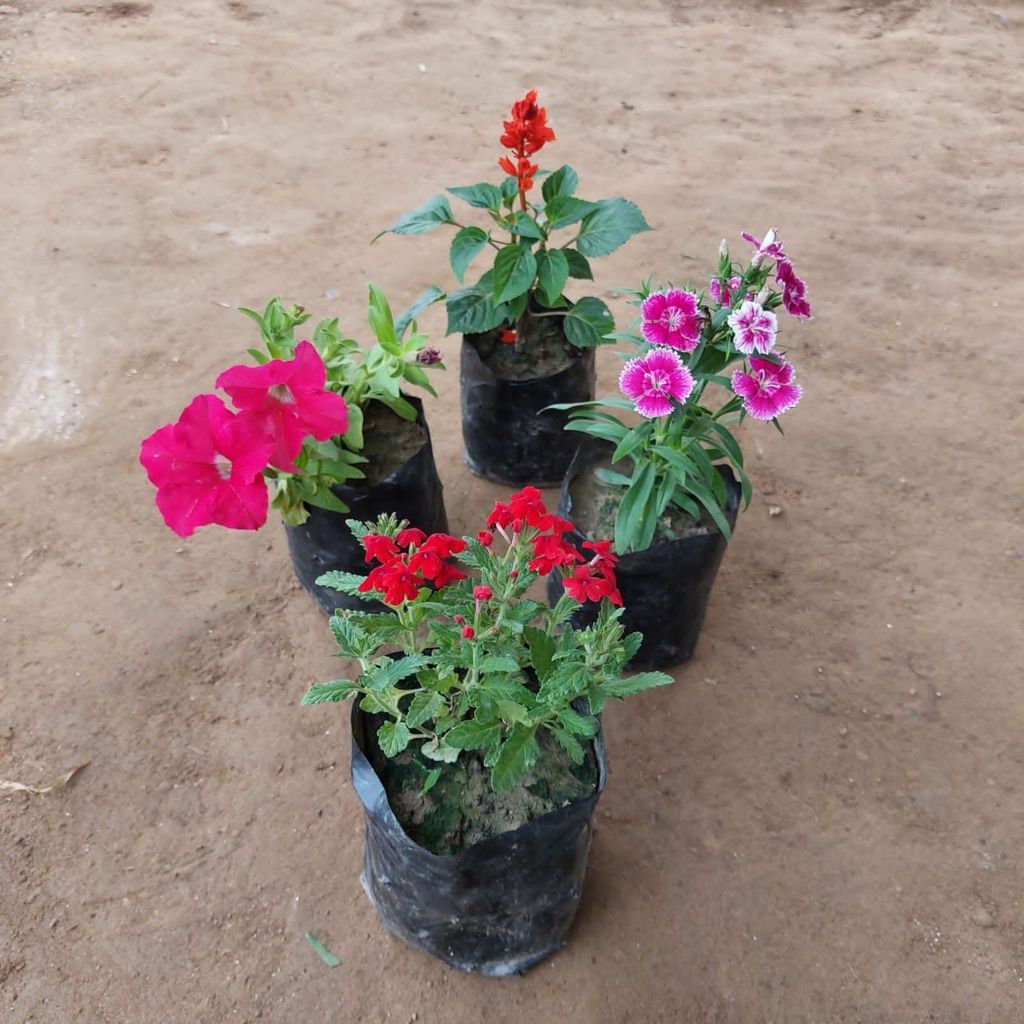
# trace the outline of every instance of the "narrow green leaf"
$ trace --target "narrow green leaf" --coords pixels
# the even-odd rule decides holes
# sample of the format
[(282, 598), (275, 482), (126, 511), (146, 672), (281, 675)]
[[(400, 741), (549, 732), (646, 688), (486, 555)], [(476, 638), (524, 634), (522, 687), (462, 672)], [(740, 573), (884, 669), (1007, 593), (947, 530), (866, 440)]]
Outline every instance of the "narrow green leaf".
[(440, 768), (433, 768), (428, 773), (425, 779), (423, 787), (421, 791), (422, 795), (426, 795), (434, 786), (440, 777), (442, 769)]
[(579, 742), (570, 732), (564, 729), (555, 727), (551, 731), (559, 745), (564, 749), (574, 763), (578, 765), (583, 764), (586, 756), (584, 747)]
[(649, 500), (655, 479), (655, 469), (652, 463), (646, 462), (635, 476), (620, 504), (615, 523), (615, 550), (620, 554), (624, 554), (633, 549), (639, 521)]
[(618, 444), (610, 460), (614, 464), (629, 456), (646, 442), (652, 430), (651, 421), (644, 419), (628, 432)]
[(327, 967), (331, 968), (341, 965), (340, 959), (330, 952), (322, 942), (312, 932), (307, 931), (304, 936), (311, 947)]

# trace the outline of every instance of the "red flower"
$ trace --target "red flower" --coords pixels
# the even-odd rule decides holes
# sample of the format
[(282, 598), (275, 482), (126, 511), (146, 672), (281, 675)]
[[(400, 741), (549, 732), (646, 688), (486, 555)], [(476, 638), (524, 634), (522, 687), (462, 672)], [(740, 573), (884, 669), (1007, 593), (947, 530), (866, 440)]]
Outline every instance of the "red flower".
[(500, 342), (507, 344), (513, 344), (516, 342), (517, 334), (515, 330), (510, 328), (506, 328), (501, 331), (500, 338)]
[(598, 572), (604, 575), (609, 575), (614, 579), (614, 567), (620, 559), (611, 551), (611, 541), (584, 541), (582, 546), (591, 551), (595, 552), (594, 557), (590, 559), (589, 564), (595, 567)]
[(466, 625), (462, 631), (462, 637), (466, 639), (473, 639), (475, 632), (472, 626)]
[(417, 528), (407, 528), (402, 530), (397, 534), (396, 541), (399, 547), (405, 548), (420, 545), (426, 537), (425, 532)]
[(616, 586), (614, 576), (610, 571), (594, 576), (592, 565), (576, 565), (572, 575), (563, 578), (564, 588), (574, 599), (581, 603), (588, 601), (599, 601), (606, 596), (615, 605), (622, 606), (622, 598)]
[(407, 600), (415, 600), (424, 581), (414, 574), (402, 558), (398, 557), (387, 564), (375, 567), (359, 586), (358, 590), (363, 593), (374, 591), (382, 594), (385, 602), (392, 605), (397, 605)]
[(539, 490), (528, 486), (510, 496), (508, 503), (497, 502), (487, 521), (488, 526), (499, 526), (503, 529), (510, 529), (514, 532), (521, 532), (526, 525), (542, 531), (551, 529), (556, 520), (547, 510)]
[(156, 503), (167, 525), (181, 537), (190, 536), (197, 527), (213, 523), (233, 529), (256, 530), (266, 522), (268, 503), (267, 487), (262, 475), (273, 451), (273, 443), (266, 437), (262, 425), (247, 415), (235, 415), (215, 395), (199, 395), (183, 410), (177, 422), (160, 428), (141, 443), (140, 461), (157, 490)]
[(433, 581), (437, 589), (441, 589), (451, 583), (466, 579), (466, 574), (461, 571), (452, 564), (445, 562), (437, 576)]
[(436, 553), (440, 558), (445, 559), (454, 554), (462, 552), (466, 546), (466, 542), (460, 538), (440, 533), (436, 533), (431, 535), (421, 544), (420, 551), (428, 551)]
[(281, 471), (298, 472), (294, 462), (307, 435), (321, 441), (346, 432), (348, 423), (347, 408), (342, 396), (325, 390), (326, 369), (318, 352), (309, 341), (301, 341), (296, 348), (294, 358), (286, 361), (278, 359), (259, 366), (237, 365), (223, 372), (216, 380), (216, 386), (226, 391), (240, 410), (247, 410), (264, 422), (268, 433), (275, 440), (271, 463)]
[(532, 542), (534, 558), (530, 561), (528, 568), (545, 576), (558, 566), (566, 566), (583, 560), (578, 551), (557, 536), (549, 534), (542, 534), (535, 537)]
[(485, 547), (489, 547), (493, 544), (494, 536), (490, 531), (479, 531), (477, 535), (478, 542)]
[(394, 540), (385, 535), (375, 534), (368, 534), (361, 540), (366, 553), (364, 562), (368, 563), (374, 560), (384, 564), (399, 554)]
[(525, 193), (533, 187), (533, 178), (539, 169), (537, 164), (532, 164), (528, 158), (540, 150), (546, 142), (555, 140), (555, 134), (547, 124), (545, 110), (536, 104), (536, 90), (530, 90), (523, 99), (514, 104), (511, 111), (511, 119), (503, 122), (504, 131), (500, 139), (502, 145), (512, 152), (515, 162), (507, 156), (502, 156), (498, 162), (500, 168), (517, 180), (522, 209), (526, 210)]
[(476, 601), (487, 601), (493, 599), (493, 591), (488, 585), (478, 585), (473, 588), (473, 596)]

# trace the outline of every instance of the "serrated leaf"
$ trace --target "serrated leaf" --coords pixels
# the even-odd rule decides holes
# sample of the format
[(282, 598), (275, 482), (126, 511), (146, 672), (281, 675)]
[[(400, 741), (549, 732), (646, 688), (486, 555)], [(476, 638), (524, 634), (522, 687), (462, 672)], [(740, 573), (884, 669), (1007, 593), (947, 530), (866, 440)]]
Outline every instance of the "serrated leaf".
[(445, 763), (452, 763), (456, 762), (459, 756), (460, 752), (459, 748), (452, 746), (446, 742), (439, 743), (437, 740), (430, 740), (423, 743), (420, 749), (421, 754), (431, 760), (438, 761)]
[(487, 246), (489, 237), (486, 231), (478, 227), (471, 226), (463, 228), (457, 232), (452, 241), (450, 249), (450, 264), (457, 279), (462, 282), (465, 272), (473, 258), (483, 249)]
[(413, 698), (405, 714), (405, 721), (409, 728), (415, 728), (427, 720), (436, 716), (443, 708), (447, 707), (447, 703), (442, 695), (435, 691), (417, 693)]
[(301, 706), (311, 706), (326, 703), (335, 703), (347, 699), (355, 694), (359, 690), (351, 680), (334, 680), (313, 685), (301, 699)]
[(496, 212), (500, 210), (503, 196), (500, 188), (490, 183), (480, 183), (470, 186), (461, 186), (451, 187), (447, 191), (456, 196), (475, 208), (488, 209)]
[(589, 262), (583, 255), (573, 248), (564, 248), (561, 250), (566, 256), (569, 269), (569, 276), (574, 279), (593, 280), (593, 274)]
[(445, 743), (455, 748), (468, 750), (485, 748), (497, 743), (501, 735), (501, 726), (497, 723), (481, 723), (474, 718), (462, 722), (454, 727), (445, 734)]
[(565, 314), (564, 327), (566, 336), (571, 343), (579, 347), (593, 347), (604, 343), (604, 336), (614, 329), (614, 321), (611, 313), (604, 301), (595, 297), (585, 297), (574, 304)]
[(510, 230), (513, 233), (518, 235), (522, 238), (532, 240), (541, 240), (545, 237), (544, 233), (536, 223), (529, 213), (520, 210), (515, 213)]
[(559, 745), (564, 749), (574, 763), (578, 765), (582, 764), (585, 760), (585, 749), (573, 735), (567, 730), (555, 727), (551, 731)]
[(578, 222), (599, 208), (597, 204), (566, 195), (553, 197), (547, 204), (545, 211), (549, 222), (548, 226), (549, 230), (557, 230)]
[(600, 684), (600, 689), (608, 696), (621, 698), (653, 688), (667, 685), (673, 682), (672, 676), (662, 672), (642, 672), (631, 676), (612, 681), (605, 681)]
[(503, 721), (511, 723), (527, 722), (530, 716), (527, 708), (520, 704), (514, 701), (499, 698), (495, 702), (496, 708)]
[(563, 250), (554, 249), (552, 250), (543, 250), (537, 254), (537, 263), (538, 285), (544, 299), (549, 306), (555, 305), (560, 298), (567, 282), (569, 274), (568, 262)]
[(495, 305), (491, 294), (483, 291), (477, 286), (472, 286), (450, 294), (446, 303), (448, 316), (447, 333), (477, 334), (490, 330), (508, 319), (507, 307)]
[(478, 667), (481, 673), (511, 673), (518, 672), (520, 667), (517, 661), (513, 658), (509, 656), (499, 655), (488, 655), (480, 660)]
[(352, 573), (335, 570), (331, 570), (318, 577), (315, 581), (316, 585), (332, 589), (351, 596), (357, 596), (368, 600), (373, 599), (373, 595), (364, 594), (359, 592), (358, 587), (366, 578)]
[(404, 722), (385, 722), (378, 730), (377, 735), (378, 743), (383, 754), (387, 757), (393, 757), (405, 750), (411, 740), (411, 732)]
[(543, 683), (550, 673), (552, 668), (552, 661), (556, 645), (555, 639), (546, 631), (534, 626), (525, 626), (524, 631), (524, 637), (529, 648), (531, 657), (531, 663), (538, 678)]
[(562, 726), (576, 735), (591, 738), (597, 734), (599, 727), (596, 717), (584, 715), (569, 707), (561, 710), (556, 717)]
[(559, 196), (572, 196), (578, 184), (578, 174), (570, 165), (563, 165), (543, 180), (542, 187), (542, 194), (546, 203)]
[(536, 727), (517, 723), (502, 745), (491, 773), (492, 788), (497, 792), (503, 792), (512, 789), (529, 770), (535, 762), (539, 752), (535, 735)]
[(529, 247), (519, 244), (506, 246), (500, 250), (495, 258), (494, 271), (494, 302), (500, 304), (525, 293), (533, 283), (537, 270), (536, 258)]
[(442, 224), (452, 224), (454, 220), (447, 198), (440, 194), (429, 199), (420, 206), (402, 216), (392, 225), (374, 237), (374, 241), (386, 233), (413, 235), (427, 233)]
[(597, 208), (583, 219), (580, 231), (576, 241), (576, 247), (582, 255), (589, 257), (609, 255), (637, 233), (651, 230), (639, 208), (623, 197), (598, 202)]

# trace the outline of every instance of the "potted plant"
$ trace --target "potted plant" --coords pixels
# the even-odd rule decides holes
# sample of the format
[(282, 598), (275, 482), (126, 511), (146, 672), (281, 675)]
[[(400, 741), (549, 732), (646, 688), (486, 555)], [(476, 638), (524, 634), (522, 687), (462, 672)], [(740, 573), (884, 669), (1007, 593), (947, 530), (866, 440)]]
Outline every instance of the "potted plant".
[[(410, 529), (388, 516), (366, 526), (351, 522), (374, 566), (366, 576), (329, 572), (320, 581), (347, 594), (381, 598), (387, 613), (340, 611), (330, 621), (341, 655), (355, 663), (353, 677), (316, 684), (303, 698), (304, 705), (353, 699), (352, 777), (365, 817), (363, 884), (384, 925), (410, 943), (463, 970), (498, 976), (524, 971), (563, 944), (580, 898), (596, 803), (606, 781), (600, 715), (607, 702), (672, 680), (657, 671), (625, 677), (622, 668), (639, 647), (640, 635), (625, 636), (608, 542), (585, 543), (586, 558), (563, 538), (570, 524), (547, 512), (538, 490), (526, 488), (495, 506), (485, 531), (464, 539)], [(549, 573), (563, 591), (552, 609), (526, 596), (532, 582)], [(583, 630), (567, 625), (573, 610), (583, 601), (597, 602), (595, 623)]]
[[(647, 639), (632, 663), (634, 667), (678, 665), (693, 655), (710, 592), (740, 505), (748, 505), (752, 494), (740, 446), (730, 427), (748, 417), (773, 423), (802, 398), (793, 367), (778, 345), (778, 308), (797, 318), (811, 319), (805, 288), (774, 229), (760, 242), (744, 233), (756, 250), (746, 267), (734, 264), (723, 240), (717, 271), (706, 289), (643, 286), (631, 292), (640, 308), (639, 331), (615, 335), (638, 349), (625, 363), (618, 381), (623, 395), (573, 407), (567, 429), (589, 435), (564, 479), (558, 514), (572, 518), (577, 528), (568, 536), (580, 545), (589, 537), (612, 534), (619, 557), (618, 578), (625, 606), (625, 628), (641, 630)], [(622, 410), (638, 413), (640, 422), (624, 423)], [(580, 626), (589, 621), (586, 609), (573, 620)]]
[(328, 569), (352, 569), (361, 564), (362, 550), (344, 522), (349, 513), (371, 517), (391, 511), (430, 531), (448, 528), (441, 490), (421, 401), (402, 392), (405, 383), (433, 391), (424, 369), (443, 366), (439, 354), (416, 329), (414, 316), (443, 293), (430, 288), (396, 321), (382, 292), (370, 284), (368, 318), (377, 343), (366, 349), (340, 331), (337, 319), (321, 320), (309, 340), (295, 341), (294, 329), (310, 319), (301, 306), (286, 306), (276, 297), (260, 312), (241, 310), (258, 323), (265, 348), (248, 350), (256, 365), (235, 365), (217, 376), (216, 385), (228, 394), (238, 411), (233, 413), (215, 394), (197, 396), (175, 423), (161, 428), (141, 443), (140, 459), (157, 491), (156, 502), (168, 525), (182, 537), (209, 523), (253, 531), (264, 525), (270, 507), (278, 509), (284, 522), (295, 573), (326, 611), (352, 601), (315, 585), (316, 578)]
[(638, 232), (650, 230), (639, 208), (622, 197), (591, 202), (576, 196), (578, 173), (566, 164), (548, 175), (532, 159), (555, 136), (533, 89), (513, 106), (500, 141), (509, 152), (497, 161), (507, 175), (498, 185), (485, 182), (447, 190), (486, 218), (486, 227), (457, 222), (445, 195), (437, 195), (393, 224), (387, 232), (409, 235), (426, 233), (443, 224), (456, 228), (449, 255), (453, 273), (461, 283), (472, 261), (486, 250), (494, 257), (488, 269), (473, 283), (447, 295), (448, 333), (463, 333), (460, 376), (463, 433), (469, 469), (479, 476), (510, 483), (554, 484), (561, 480), (576, 446), (564, 435), (565, 414), (551, 408), (552, 404), (590, 400), (594, 393), (594, 349), (614, 327), (610, 310), (600, 298), (588, 296), (572, 300), (565, 295), (570, 280), (593, 280), (590, 259), (611, 253)]

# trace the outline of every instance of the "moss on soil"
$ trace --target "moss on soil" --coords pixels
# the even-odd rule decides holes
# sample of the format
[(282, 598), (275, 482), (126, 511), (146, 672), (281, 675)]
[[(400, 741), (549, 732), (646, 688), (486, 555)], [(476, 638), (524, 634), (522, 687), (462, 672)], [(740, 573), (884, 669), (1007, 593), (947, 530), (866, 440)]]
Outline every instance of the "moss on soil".
[[(569, 487), (572, 500), (571, 518), (576, 525), (590, 540), (610, 538), (614, 536), (615, 521), (624, 491), (623, 487), (602, 482), (593, 471), (599, 468), (613, 468), (605, 461), (588, 468), (578, 475)], [(717, 532), (717, 527), (706, 514), (698, 522), (682, 509), (670, 504), (658, 521), (654, 538), (654, 542), (667, 542)], [(619, 472), (629, 472), (629, 466), (623, 462), (614, 468)]]
[(403, 419), (382, 403), (374, 401), (365, 409), (363, 430), (364, 446), (361, 453), (368, 461), (359, 465), (366, 475), (365, 480), (348, 481), (348, 486), (356, 487), (376, 485), (386, 479), (419, 451), (427, 441), (426, 431), (420, 423)]
[[(519, 827), (534, 819), (592, 794), (597, 786), (598, 768), (592, 745), (588, 745), (585, 763), (575, 766), (546, 729), (537, 736), (541, 752), (535, 767), (508, 793), (495, 793), (490, 787), (490, 773), (478, 752), (464, 752), (455, 764), (439, 764), (420, 757), (410, 750), (389, 761), (374, 747), (370, 758), (385, 787), (392, 810), (408, 835), (419, 845), (436, 854), (453, 854), (479, 841)], [(427, 773), (434, 767), (442, 769), (439, 779), (427, 794), (421, 793)]]
[(504, 327), (480, 334), (466, 336), (474, 346), (481, 359), (496, 378), (508, 380), (526, 380), (549, 377), (566, 369), (577, 359), (583, 355), (583, 351), (570, 343), (565, 336), (561, 316), (536, 316), (526, 313), (517, 324), (517, 339), (515, 343), (504, 343), (499, 339)]

